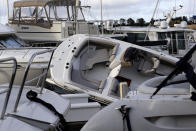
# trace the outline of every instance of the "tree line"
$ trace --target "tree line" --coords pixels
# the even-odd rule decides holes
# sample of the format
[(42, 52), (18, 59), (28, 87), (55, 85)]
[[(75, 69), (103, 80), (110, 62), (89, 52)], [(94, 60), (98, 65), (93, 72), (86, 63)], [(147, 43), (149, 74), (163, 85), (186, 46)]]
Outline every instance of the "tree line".
[[(134, 19), (130, 18), (126, 19), (122, 18), (118, 21), (114, 22), (114, 26), (117, 26), (115, 27), (120, 26), (147, 26), (151, 23), (153, 25), (155, 21), (162, 21), (167, 19), (163, 19), (155, 20), (153, 19), (149, 22), (147, 22), (143, 19), (145, 18), (139, 18), (135, 21)], [(169, 24), (171, 27), (175, 25), (173, 24), (180, 24), (181, 22), (182, 21), (186, 21), (188, 25), (195, 24), (196, 22), (196, 20), (192, 19), (194, 18), (189, 18), (188, 20), (187, 16), (184, 16), (180, 17), (172, 18), (171, 22)]]

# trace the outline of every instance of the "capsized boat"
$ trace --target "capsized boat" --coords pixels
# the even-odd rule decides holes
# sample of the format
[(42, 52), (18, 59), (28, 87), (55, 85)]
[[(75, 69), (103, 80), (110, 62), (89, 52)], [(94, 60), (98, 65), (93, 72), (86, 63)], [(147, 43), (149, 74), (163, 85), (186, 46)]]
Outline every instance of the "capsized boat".
[(114, 101), (120, 98), (120, 91), (119, 85), (121, 85), (120, 87), (128, 87), (123, 89), (125, 96), (129, 89), (133, 90), (144, 81), (157, 76), (161, 76), (168, 75), (171, 70), (175, 67), (175, 64), (178, 59), (168, 55), (143, 47), (113, 39), (105, 37), (84, 35), (75, 35), (70, 37), (66, 40), (56, 49), (54, 53), (54, 57), (52, 61), (52, 65), (53, 65), (50, 69), (51, 78), (48, 82), (69, 90), (74, 91), (80, 92), (84, 92), (90, 95), (94, 99), (99, 100), (106, 103)]
[[(102, 130), (113, 131), (118, 131), (122, 130), (127, 131), (140, 131), (144, 130), (149, 131), (196, 131), (195, 119), (196, 121), (196, 110), (195, 112), (196, 105), (195, 101), (196, 99), (196, 95), (195, 91), (196, 87), (195, 80), (196, 82), (196, 74), (193, 69), (195, 68), (196, 64), (196, 53), (193, 54), (192, 60), (190, 60), (192, 54), (190, 52), (182, 59), (175, 65), (177, 65), (173, 72), (172, 72), (167, 76), (156, 77), (146, 81), (142, 84), (138, 88), (137, 92), (129, 92), (128, 97), (113, 103), (107, 107), (103, 109), (90, 119), (87, 124), (83, 127), (82, 131), (98, 131)], [(184, 74), (177, 75), (182, 72), (186, 73)], [(196, 50), (196, 45), (193, 49)], [(190, 65), (190, 61), (192, 62)]]

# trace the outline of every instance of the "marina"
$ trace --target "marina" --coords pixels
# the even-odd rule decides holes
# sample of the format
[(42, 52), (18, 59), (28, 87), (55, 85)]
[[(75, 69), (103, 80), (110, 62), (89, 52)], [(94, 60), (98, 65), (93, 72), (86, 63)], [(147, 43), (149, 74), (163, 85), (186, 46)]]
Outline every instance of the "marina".
[(115, 0), (108, 0), (104, 1), (100, 0), (93, 1), (87, 0), (3, 0), (0, 4), (0, 103), (0, 131), (8, 131), (12, 130), (21, 131), (144, 131), (196, 131), (196, 126), (195, 122), (196, 118), (195, 104), (196, 98), (196, 31), (195, 0), (190, 0), (185, 1), (175, 0), (168, 1), (154, 0), (145, 1), (141, 0), (134, 1), (132, 0), (119, 1)]

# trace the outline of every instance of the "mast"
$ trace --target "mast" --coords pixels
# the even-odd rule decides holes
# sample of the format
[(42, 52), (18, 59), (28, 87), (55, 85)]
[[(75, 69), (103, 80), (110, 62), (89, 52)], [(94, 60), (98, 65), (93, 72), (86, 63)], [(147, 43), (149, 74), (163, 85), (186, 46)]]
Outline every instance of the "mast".
[[(157, 10), (158, 6), (160, 2), (160, 0), (157, 0), (157, 2), (154, 10), (153, 13), (151, 20), (154, 19), (155, 14)], [(147, 29), (146, 35), (144, 40), (145, 42), (147, 38), (151, 27), (151, 21)]]
[(182, 9), (184, 7), (181, 5), (180, 4), (178, 9), (175, 8), (177, 7), (174, 7), (173, 11), (170, 13), (166, 15), (166, 21), (168, 24), (168, 26), (171, 20), (174, 15), (174, 13), (175, 15), (177, 11)]
[(9, 0), (7, 0), (7, 16), (9, 22)]
[(101, 8), (101, 28), (102, 36), (104, 32), (103, 31), (103, 10), (102, 12), (103, 9), (102, 4), (102, 0), (100, 0)]
[(78, 14), (79, 2), (80, 4), (79, 0), (76, 0), (75, 9), (75, 21), (74, 19), (75, 25), (75, 35), (77, 33), (78, 29), (77, 30), (78, 25), (77, 27)]

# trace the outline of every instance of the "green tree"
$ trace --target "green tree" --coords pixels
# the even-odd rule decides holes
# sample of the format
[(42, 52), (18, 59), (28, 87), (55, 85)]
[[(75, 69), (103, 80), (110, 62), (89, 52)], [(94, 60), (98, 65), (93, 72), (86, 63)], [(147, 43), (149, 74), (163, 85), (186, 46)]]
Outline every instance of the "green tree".
[(121, 26), (125, 26), (126, 24), (125, 23), (125, 19), (123, 18), (120, 19), (120, 24)]
[(138, 18), (136, 22), (138, 26), (145, 26), (145, 22), (146, 23), (144, 19), (143, 18), (139, 18), (139, 20)]
[(127, 21), (127, 25), (130, 26), (134, 26), (135, 25), (135, 21), (131, 18), (130, 17)]
[(184, 17), (183, 15), (182, 20), (188, 22), (188, 19), (185, 15)]

